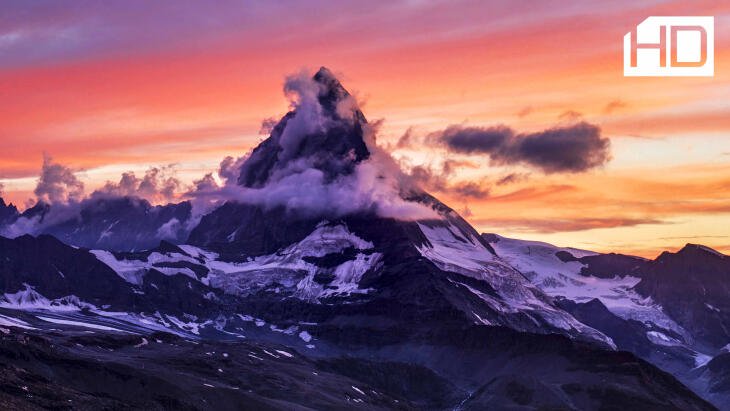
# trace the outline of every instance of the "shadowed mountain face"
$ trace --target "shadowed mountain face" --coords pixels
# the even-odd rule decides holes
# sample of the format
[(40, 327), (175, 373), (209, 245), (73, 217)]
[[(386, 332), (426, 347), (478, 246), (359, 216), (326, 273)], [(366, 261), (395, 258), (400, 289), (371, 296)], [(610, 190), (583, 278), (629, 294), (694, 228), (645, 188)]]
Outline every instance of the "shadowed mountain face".
[[(132, 283), (127, 281), (90, 251), (69, 246), (49, 235), (34, 237), (26, 235), (14, 239), (0, 238), (0, 305), (16, 308), (41, 308), (53, 310), (79, 310), (102, 307), (109, 311), (154, 313), (159, 311), (179, 315), (183, 313), (202, 315), (220, 312), (220, 307), (226, 300), (222, 293), (184, 275), (171, 273), (165, 263), (151, 264), (142, 283)], [(214, 304), (203, 295), (214, 296), (218, 294), (219, 304)], [(166, 248), (160, 247), (145, 254), (164, 252)]]
[(4, 224), (0, 215), (0, 234), (13, 237), (25, 233), (53, 235), (62, 241), (75, 246), (123, 251), (142, 250), (154, 247), (162, 240), (181, 242), (187, 237), (189, 230), (186, 225), (192, 217), (192, 208), (189, 202), (154, 206), (146, 200), (132, 197), (92, 197), (78, 204), (68, 205), (50, 205), (40, 202), (16, 216), (5, 220)]
[(689, 331), (700, 341), (716, 349), (730, 343), (730, 258), (704, 246), (689, 244), (676, 253), (665, 252), (645, 268), (642, 279), (635, 288), (640, 294), (651, 298), (664, 307), (668, 314)]
[(17, 208), (12, 204), (6, 204), (2, 198), (0, 198), (0, 227), (5, 226), (3, 225), (9, 224), (15, 221), (19, 215)]
[(124, 198), (89, 200), (83, 205), (77, 218), (50, 225), (43, 232), (57, 237), (63, 241), (80, 246), (116, 250), (142, 250), (156, 246), (161, 239), (178, 242), (182, 241), (187, 233), (183, 226), (191, 216), (191, 205), (186, 202), (161, 206), (153, 206), (143, 199)]
[[(504, 258), (491, 244), (453, 210), (414, 185), (376, 144), (370, 127), (350, 95), (327, 69), (322, 69), (311, 78), (289, 78), (285, 88), (297, 96), (294, 107), (272, 130), (271, 136), (254, 149), (224, 190), (232, 196), (202, 217), (186, 238), (192, 210), (188, 202), (158, 207), (130, 198), (90, 199), (73, 217), (44, 222), (44, 230), (58, 236), (0, 238), (0, 294), (0, 333), (28, 336), (26, 346), (9, 337), (1, 341), (12, 364), (0, 374), (2, 381), (33, 381), (37, 406), (58, 406), (58, 398), (48, 395), (49, 386), (58, 385), (75, 401), (107, 401), (109, 406), (205, 408), (271, 408), (466, 409), (509, 408), (606, 409), (623, 408), (703, 410), (712, 408), (671, 376), (629, 353), (615, 351), (615, 342), (597, 327), (613, 332), (628, 323), (637, 327), (630, 341), (648, 345), (639, 321), (616, 321), (607, 307), (592, 305), (584, 307), (554, 299), (544, 286), (570, 285), (592, 274), (581, 272), (581, 258), (595, 257), (593, 265), (607, 280), (612, 262), (588, 254), (553, 259), (576, 269), (572, 278), (539, 274), (544, 249), (529, 253), (534, 271), (521, 261)], [(27, 212), (26, 218), (49, 219), (54, 209), (41, 205)], [(1, 398), (11, 404), (22, 399), (13, 394)], [(634, 261), (621, 259), (622, 268)], [(159, 330), (176, 336), (163, 338)], [(626, 274), (621, 281), (635, 281)]]
[[(270, 137), (254, 149), (250, 157), (241, 168), (238, 180), (239, 184), (246, 187), (262, 187), (277, 173), (296, 165), (297, 160), (306, 159), (308, 167), (322, 171), (328, 181), (352, 173), (354, 165), (371, 156), (364, 138), (366, 122), (364, 115), (358, 109), (352, 110), (355, 101), (328, 69), (322, 67), (313, 77), (312, 90), (306, 90), (302, 93), (302, 99), (315, 98), (317, 103), (308, 107), (303, 104), (298, 116), (293, 112), (287, 113), (273, 129)], [(309, 123), (311, 119), (306, 116), (317, 116), (316, 121)], [(313, 113), (301, 112), (313, 109)], [(305, 133), (304, 139), (298, 134)], [(310, 92), (317, 96), (307, 96)]]

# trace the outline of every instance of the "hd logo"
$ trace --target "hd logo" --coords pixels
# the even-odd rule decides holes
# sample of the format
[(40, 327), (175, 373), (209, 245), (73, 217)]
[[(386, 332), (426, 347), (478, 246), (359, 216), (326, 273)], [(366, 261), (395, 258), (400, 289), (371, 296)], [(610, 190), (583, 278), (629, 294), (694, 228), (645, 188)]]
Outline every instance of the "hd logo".
[(714, 17), (708, 16), (651, 16), (646, 19), (630, 32), (624, 36), (624, 76), (714, 76)]

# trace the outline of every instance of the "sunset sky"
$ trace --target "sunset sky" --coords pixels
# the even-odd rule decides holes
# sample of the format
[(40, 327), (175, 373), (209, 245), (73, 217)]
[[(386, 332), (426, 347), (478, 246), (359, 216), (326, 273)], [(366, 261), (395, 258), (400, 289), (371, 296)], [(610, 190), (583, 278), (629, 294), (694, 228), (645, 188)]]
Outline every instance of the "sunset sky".
[[(730, 253), (730, 1), (425, 1), (295, 2), (69, 1), (5, 1), (0, 6), (0, 172), (4, 198), (23, 207), (33, 195), (44, 152), (73, 169), (89, 191), (129, 170), (142, 174), (150, 167), (171, 165), (177, 177), (187, 183), (215, 169), (225, 155), (243, 155), (261, 140), (262, 120), (281, 117), (289, 107), (281, 88), (286, 75), (327, 65), (357, 97), (369, 121), (383, 120), (377, 140), (408, 168), (419, 165), (438, 171), (447, 159), (458, 165), (448, 179), (450, 184), (470, 182), (481, 188), (481, 195), (461, 195), (450, 190), (435, 194), (460, 212), (480, 231), (601, 251), (615, 251), (651, 257), (693, 241)], [(523, 134), (581, 122), (597, 125), (611, 142), (611, 160), (602, 166), (581, 172), (547, 174), (528, 165), (494, 165), (486, 155), (451, 153), (429, 142), (428, 135), (453, 125), (478, 128), (505, 125)], [(624, 78), (622, 58), (623, 35), (650, 15), (715, 15), (715, 76), (692, 78)], [(417, 144), (397, 148), (397, 143), (408, 130)]]

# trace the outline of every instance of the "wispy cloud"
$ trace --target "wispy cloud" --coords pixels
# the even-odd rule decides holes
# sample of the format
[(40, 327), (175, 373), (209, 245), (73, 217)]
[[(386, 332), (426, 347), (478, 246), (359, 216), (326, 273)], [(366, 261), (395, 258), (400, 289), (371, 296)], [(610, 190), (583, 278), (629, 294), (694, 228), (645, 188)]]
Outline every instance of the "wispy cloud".
[(576, 232), (597, 229), (624, 227), (633, 227), (638, 225), (651, 224), (667, 224), (666, 222), (656, 219), (627, 218), (619, 217), (614, 218), (608, 217), (602, 218), (585, 218), (563, 219), (548, 220), (542, 219), (513, 219), (495, 218), (482, 220), (478, 219), (471, 220), (476, 224), (494, 227), (500, 227), (514, 232), (537, 233)]

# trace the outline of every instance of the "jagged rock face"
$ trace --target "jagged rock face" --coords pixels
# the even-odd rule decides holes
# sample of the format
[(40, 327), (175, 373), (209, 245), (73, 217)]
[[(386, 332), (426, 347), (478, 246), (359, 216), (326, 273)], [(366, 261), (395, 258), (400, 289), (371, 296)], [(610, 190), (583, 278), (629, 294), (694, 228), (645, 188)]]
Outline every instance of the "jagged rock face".
[[(135, 284), (127, 281), (90, 251), (66, 245), (50, 235), (35, 237), (25, 235), (14, 239), (0, 238), (0, 306), (18, 309), (61, 311), (90, 308), (102, 310), (153, 313), (157, 311), (179, 314), (186, 313), (199, 315), (213, 312), (220, 307), (204, 297), (207, 293), (222, 295), (220, 291), (212, 289), (182, 274), (171, 272), (161, 263), (152, 267), (140, 282)], [(145, 253), (163, 252), (164, 248)], [(122, 252), (120, 259), (126, 257)]]
[(46, 203), (42, 202), (38, 202), (31, 207), (24, 210), (20, 217), (28, 218), (29, 219), (36, 218), (40, 221), (44, 221), (43, 220), (50, 210), (50, 205)]
[(725, 393), (725, 400), (730, 399), (730, 372), (730, 353), (726, 350), (709, 361), (706, 367), (707, 371), (710, 375), (710, 380), (709, 389), (710, 393), (719, 394)]
[(730, 258), (704, 246), (689, 244), (677, 253), (664, 252), (646, 268), (642, 280), (635, 288), (641, 294), (648, 297), (661, 304), (667, 312), (698, 339), (716, 349), (730, 343)]
[[(356, 165), (371, 156), (365, 141), (366, 118), (358, 109), (353, 111), (351, 116), (343, 116), (339, 106), (347, 103), (351, 96), (328, 69), (322, 67), (313, 77), (317, 90), (316, 102), (286, 114), (273, 129), (270, 136), (255, 148), (241, 167), (237, 183), (243, 187), (258, 188), (264, 187), (272, 179), (279, 178), (300, 164), (305, 164), (307, 168), (322, 171), (325, 176), (325, 183), (352, 173)], [(188, 244), (212, 248), (227, 255), (254, 256), (269, 254), (305, 238), (326, 216), (313, 217), (301, 214), (295, 209), (288, 209), (283, 206), (267, 207), (259, 205), (229, 202), (204, 216), (188, 238)], [(298, 121), (320, 123), (315, 127), (293, 124)], [(306, 117), (306, 110), (315, 111), (317, 119), (313, 120)]]
[[(92, 197), (84, 201), (69, 212), (62, 211), (64, 206), (56, 206), (40, 203), (24, 211), (21, 217), (33, 222), (35, 234), (51, 234), (66, 243), (81, 247), (124, 251), (141, 250), (153, 248), (163, 239), (181, 243), (187, 236), (189, 231), (186, 225), (192, 214), (192, 208), (189, 202), (155, 206), (151, 205), (147, 200), (131, 197), (99, 198)], [(54, 216), (54, 206), (62, 209)]]
[(581, 275), (602, 278), (612, 278), (616, 276), (633, 276), (641, 278), (647, 263), (643, 258), (613, 253), (590, 256), (584, 256), (577, 260), (586, 265), (581, 270)]
[(0, 198), (0, 229), (5, 225), (9, 224), (15, 221), (19, 215), (17, 208), (12, 204), (6, 204), (2, 198)]
[(129, 304), (128, 298), (132, 293), (131, 287), (112, 270), (98, 260), (89, 252), (75, 249), (64, 244), (52, 236), (45, 235), (35, 238), (27, 235), (11, 240), (0, 236), (0, 275), (3, 281), (1, 293), (12, 294), (25, 292), (25, 297), (32, 304), (35, 292), (48, 299), (56, 299), (72, 295), (93, 304), (109, 304), (117, 307), (121, 304), (125, 306)]
[(367, 122), (364, 116), (359, 110), (355, 110), (352, 117), (343, 115), (339, 106), (348, 102), (352, 97), (326, 67), (321, 69), (312, 77), (319, 88), (317, 98), (319, 104), (318, 113), (325, 124), (321, 124), (301, 137), (292, 138), (288, 136), (298, 131), (299, 125), (294, 123), (298, 120), (296, 111), (287, 113), (274, 128), (270, 137), (254, 149), (250, 157), (242, 167), (237, 182), (244, 187), (263, 187), (274, 174), (285, 169), (298, 160), (307, 159), (309, 166), (324, 172), (327, 179), (331, 180), (339, 176), (350, 174), (356, 164), (370, 156), (370, 152), (365, 142), (364, 133)]
[(191, 233), (187, 242), (194, 245), (213, 249), (233, 259), (269, 254), (273, 253), (286, 246), (301, 240), (312, 232), (321, 219), (300, 218), (287, 212), (283, 206), (268, 210), (256, 205), (228, 202), (209, 214), (202, 217), (201, 221)]

